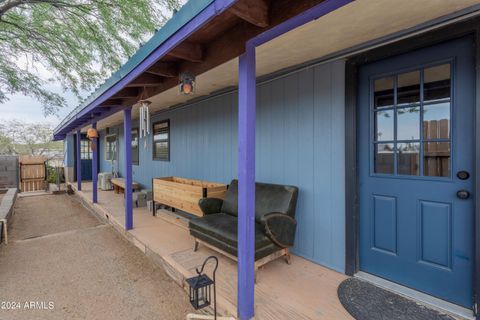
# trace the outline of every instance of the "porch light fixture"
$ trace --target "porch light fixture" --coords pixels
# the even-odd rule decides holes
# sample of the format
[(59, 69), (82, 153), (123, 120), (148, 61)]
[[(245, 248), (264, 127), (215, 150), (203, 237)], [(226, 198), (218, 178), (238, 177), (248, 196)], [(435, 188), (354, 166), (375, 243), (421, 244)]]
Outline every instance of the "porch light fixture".
[[(91, 140), (92, 141), (97, 138), (99, 137), (98, 132), (95, 128), (89, 128), (87, 131), (87, 138)], [(95, 151), (95, 145), (94, 143), (90, 143), (90, 149), (93, 151)]]
[(91, 140), (95, 139), (93, 138), (97, 138), (99, 137), (98, 132), (95, 128), (89, 128), (87, 131), (87, 138)]
[(180, 93), (186, 95), (193, 94), (195, 91), (195, 79), (196, 81), (195, 75), (189, 72), (184, 72), (179, 75), (180, 80)]
[[(232, 317), (217, 317), (216, 306), (216, 280), (215, 282), (216, 271), (218, 267), (218, 258), (214, 256), (209, 256), (204, 261), (201, 268), (196, 270), (197, 276), (186, 279), (186, 281), (189, 286), (189, 292), (190, 302), (195, 309), (196, 310), (204, 308), (211, 304), (211, 290), (213, 285), (213, 296), (214, 314), (213, 316), (192, 314), (188, 314), (186, 318), (187, 320), (200, 319), (230, 320), (236, 320)], [(215, 266), (213, 272), (213, 280), (203, 273), (206, 263), (211, 259), (215, 261)]]

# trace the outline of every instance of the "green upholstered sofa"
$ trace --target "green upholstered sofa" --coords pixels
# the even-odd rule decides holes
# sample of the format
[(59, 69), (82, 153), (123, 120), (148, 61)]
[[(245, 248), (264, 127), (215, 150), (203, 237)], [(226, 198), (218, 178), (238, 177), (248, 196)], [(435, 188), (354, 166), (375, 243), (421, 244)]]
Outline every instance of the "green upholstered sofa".
[[(255, 206), (255, 261), (256, 268), (276, 258), (284, 256), (289, 264), (291, 259), (287, 249), (294, 245), (296, 226), (295, 213), (298, 194), (298, 188), (293, 186), (287, 186), (274, 184), (256, 183)], [(190, 234), (195, 238), (195, 251), (197, 250), (199, 242), (234, 259), (237, 257), (238, 192), (238, 180), (231, 181), (224, 200), (213, 198), (204, 198), (199, 201), (199, 205), (205, 216), (191, 219), (189, 223)]]

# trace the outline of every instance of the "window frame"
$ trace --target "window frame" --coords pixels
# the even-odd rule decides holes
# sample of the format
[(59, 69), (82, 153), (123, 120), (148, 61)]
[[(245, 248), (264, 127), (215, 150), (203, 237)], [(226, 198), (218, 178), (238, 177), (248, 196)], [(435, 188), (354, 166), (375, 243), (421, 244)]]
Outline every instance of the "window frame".
[[(139, 129), (137, 128), (132, 128), (131, 131), (131, 144), (133, 144), (133, 134), (136, 134), (137, 138), (137, 144), (136, 151), (134, 151), (133, 145), (131, 145), (132, 163), (132, 165), (139, 165), (140, 160), (139, 155), (139, 148), (140, 144), (139, 135)], [(135, 161), (134, 162), (133, 156), (136, 152), (137, 158), (136, 156), (137, 160)]]
[(91, 140), (83, 138), (82, 138), (80, 142), (80, 159), (83, 160), (92, 160), (93, 154), (92, 147), (91, 149), (92, 144)]
[[(170, 140), (171, 142), (170, 129), (170, 119), (167, 119), (163, 120), (152, 123), (152, 160), (157, 161), (164, 161), (169, 162), (170, 160), (170, 151), (171, 147)], [(163, 158), (157, 157), (155, 155), (155, 144), (156, 142), (154, 137), (155, 135), (155, 125), (162, 124), (162, 123), (166, 123), (167, 124), (167, 128), (168, 138), (161, 141), (160, 142), (166, 141), (168, 143), (167, 158)]]
[(118, 147), (118, 139), (117, 134), (113, 133), (114, 134), (109, 134), (104, 137), (105, 146), (104, 147), (104, 155), (105, 161), (109, 161), (118, 160), (116, 159), (109, 159), (107, 155), (109, 154), (108, 149), (109, 142), (106, 140), (110, 137), (115, 137), (115, 149), (119, 148)]
[[(456, 64), (454, 58), (448, 58), (414, 66), (386, 73), (382, 73), (369, 77), (369, 129), (369, 155), (370, 177), (384, 178), (405, 179), (443, 181), (450, 181), (453, 179), (454, 157), (454, 130), (453, 125), (454, 121), (455, 97), (455, 90)], [(440, 99), (450, 102), (450, 137), (447, 139), (424, 139), (423, 132), (423, 114), (424, 106), (433, 105), (431, 101), (423, 101), (424, 87), (424, 70), (428, 68), (439, 66), (445, 64), (450, 64), (450, 97), (447, 99)], [(400, 140), (396, 139), (397, 123), (396, 116), (396, 112), (398, 105), (396, 100), (397, 90), (396, 88), (398, 75), (416, 70), (421, 70), (420, 87), (421, 101), (417, 104), (420, 108), (420, 137), (415, 140)], [(450, 142), (450, 151), (449, 176), (430, 176), (424, 175), (424, 148), (423, 144), (429, 142)], [(419, 175), (408, 175), (398, 174), (397, 157), (397, 144), (406, 142), (416, 142), (420, 144), (419, 161)], [(394, 76), (394, 88), (395, 100), (392, 106), (379, 108), (375, 108), (374, 103), (374, 84), (375, 80), (390, 76)], [(375, 137), (374, 118), (375, 112), (382, 110), (394, 110), (394, 140), (377, 141)], [(381, 144), (384, 143), (392, 143), (394, 146), (393, 159), (394, 157), (394, 173), (379, 173), (375, 172), (375, 157), (374, 150), (376, 144)], [(399, 106), (400, 109), (405, 106)]]

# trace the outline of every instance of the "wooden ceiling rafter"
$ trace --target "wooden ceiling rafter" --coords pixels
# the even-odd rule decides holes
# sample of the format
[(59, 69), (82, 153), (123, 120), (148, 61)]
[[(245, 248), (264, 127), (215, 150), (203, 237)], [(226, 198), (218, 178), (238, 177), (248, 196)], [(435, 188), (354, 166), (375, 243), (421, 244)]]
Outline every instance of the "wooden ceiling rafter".
[[(238, 22), (234, 24), (228, 23), (229, 28), (221, 32), (216, 31), (216, 36), (209, 42), (199, 44), (188, 39), (171, 51), (144, 73), (128, 84), (124, 90), (138, 89), (136, 98), (130, 97), (123, 99), (123, 106), (134, 104), (141, 99), (148, 99), (178, 85), (178, 75), (184, 72), (190, 72), (197, 76), (233, 59), (241, 55), (245, 50), (245, 42), (266, 30), (279, 24), (324, 1), (325, 0), (277, 0), (273, 1), (265, 0), (243, 0), (224, 13), (230, 18), (236, 15)], [(194, 34), (191, 39), (204, 38), (204, 36)], [(209, 25), (202, 28), (205, 32), (211, 32)], [(212, 20), (212, 24), (218, 26), (218, 21)], [(268, 21), (267, 27), (258, 27), (264, 25)], [(215, 19), (225, 19), (220, 16)], [(247, 14), (251, 10), (256, 11)], [(175, 67), (175, 77), (173, 72)]]
[(157, 86), (162, 83), (163, 83), (165, 78), (160, 76), (148, 73), (143, 73), (134, 80), (127, 85), (127, 87), (146, 87)]
[(122, 106), (124, 102), (124, 99), (117, 98), (115, 99), (109, 99), (101, 103), (101, 107), (121, 106)]
[(229, 9), (229, 12), (250, 23), (256, 26), (261, 28), (265, 28), (269, 26), (269, 4), (267, 0), (244, 0), (239, 2), (238, 2)]
[(134, 87), (127, 87), (123, 89), (119, 91), (119, 92), (112, 96), (113, 99), (120, 98), (120, 99), (125, 98), (129, 98), (138, 96), (140, 90), (138, 88)]
[(148, 73), (168, 78), (177, 77), (178, 75), (178, 64), (174, 62), (165, 62), (159, 61), (147, 70)]
[(193, 43), (187, 41), (182, 43), (168, 53), (168, 55), (184, 60), (192, 62), (197, 62), (195, 63), (203, 62), (204, 59), (203, 54), (203, 48), (201, 45)]

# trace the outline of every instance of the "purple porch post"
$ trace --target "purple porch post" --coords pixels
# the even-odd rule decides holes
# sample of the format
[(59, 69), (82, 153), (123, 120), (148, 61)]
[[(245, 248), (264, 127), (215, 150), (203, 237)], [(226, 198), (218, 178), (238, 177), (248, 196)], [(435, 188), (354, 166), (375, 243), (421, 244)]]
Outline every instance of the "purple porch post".
[(82, 186), (81, 181), (82, 183), (81, 170), (81, 153), (80, 149), (81, 139), (81, 131), (79, 130), (77, 130), (76, 135), (76, 171), (77, 183), (77, 187), (78, 191), (81, 191)]
[[(92, 199), (93, 203), (97, 203), (98, 201), (97, 188), (98, 182), (97, 184), (98, 176), (98, 138), (93, 138), (92, 143), (93, 154), (92, 155)], [(96, 129), (97, 125), (96, 122), (92, 124), (92, 128)]]
[(129, 230), (133, 229), (133, 217), (132, 194), (132, 167), (131, 144), (131, 107), (123, 110), (124, 116), (124, 139), (125, 161), (125, 189), (124, 193), (125, 199), (125, 229)]
[(238, 125), (238, 178), (239, 182), (238, 191), (238, 279), (237, 312), (241, 320), (251, 319), (254, 315), (254, 254), (255, 248), (254, 244), (255, 224), (254, 220), (255, 214), (255, 155), (256, 89), (256, 81), (255, 46), (247, 46), (246, 51), (239, 59), (239, 88)]

